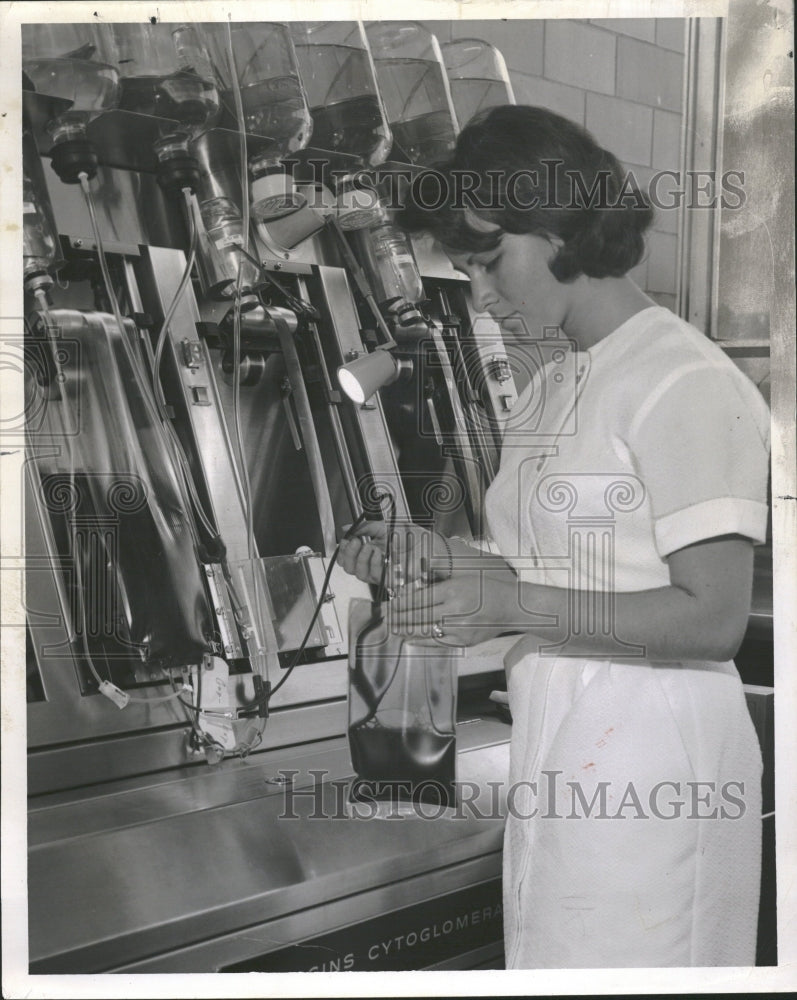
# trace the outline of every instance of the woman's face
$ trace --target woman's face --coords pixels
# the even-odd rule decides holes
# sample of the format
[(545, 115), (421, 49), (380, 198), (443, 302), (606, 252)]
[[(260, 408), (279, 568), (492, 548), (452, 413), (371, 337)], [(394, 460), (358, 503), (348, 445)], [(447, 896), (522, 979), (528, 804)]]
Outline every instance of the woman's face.
[(526, 332), (534, 339), (542, 338), (544, 327), (565, 327), (572, 297), (572, 285), (559, 283), (547, 266), (559, 248), (552, 241), (536, 235), (503, 233), (499, 244), (495, 249), (476, 253), (456, 253), (450, 250), (446, 251), (454, 267), (470, 279), (473, 304), (477, 312), (486, 312), (508, 332)]

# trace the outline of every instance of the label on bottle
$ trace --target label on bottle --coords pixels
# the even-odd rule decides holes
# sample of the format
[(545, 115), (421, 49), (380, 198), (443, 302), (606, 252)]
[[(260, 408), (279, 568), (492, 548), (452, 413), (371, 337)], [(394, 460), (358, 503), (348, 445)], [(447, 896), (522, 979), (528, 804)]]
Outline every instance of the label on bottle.
[(243, 238), (241, 234), (226, 234), (214, 240), (214, 244), (217, 249), (224, 249), (234, 245), (243, 246)]
[(25, 201), (23, 204), (23, 215), (35, 215), (37, 212), (36, 206), (33, 203)]

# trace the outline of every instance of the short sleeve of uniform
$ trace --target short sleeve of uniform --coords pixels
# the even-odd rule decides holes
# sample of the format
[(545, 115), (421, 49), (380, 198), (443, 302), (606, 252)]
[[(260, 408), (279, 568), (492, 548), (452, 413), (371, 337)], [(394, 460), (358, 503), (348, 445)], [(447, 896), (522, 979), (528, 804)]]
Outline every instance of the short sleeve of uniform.
[(628, 433), (628, 443), (646, 490), (653, 518), (656, 546), (662, 557), (695, 542), (727, 534), (741, 534), (760, 544), (766, 539), (769, 444), (769, 411), (757, 388), (736, 368), (725, 369), (704, 361), (696, 361), (668, 374), (654, 389), (633, 417)]

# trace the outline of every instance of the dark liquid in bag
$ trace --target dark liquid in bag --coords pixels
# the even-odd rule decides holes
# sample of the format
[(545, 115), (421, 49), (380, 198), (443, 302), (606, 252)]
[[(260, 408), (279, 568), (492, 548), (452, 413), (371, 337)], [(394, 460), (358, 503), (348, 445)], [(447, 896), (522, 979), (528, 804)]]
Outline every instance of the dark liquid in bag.
[(405, 730), (363, 726), (349, 729), (349, 741), (354, 768), (360, 780), (352, 786), (352, 796), (364, 799), (390, 798), (396, 801), (425, 801), (453, 806), (455, 802), (453, 779), (455, 774), (456, 746), (455, 736), (432, 733), (425, 729)]
[(455, 806), (456, 739), (454, 726), (455, 702), (453, 666), (448, 656), (432, 649), (427, 656), (420, 647), (407, 646), (403, 637), (389, 633), (383, 622), (372, 615), (370, 602), (355, 601), (350, 612), (349, 743), (356, 778), (350, 792), (352, 799), (395, 802), (422, 801), (445, 806)]

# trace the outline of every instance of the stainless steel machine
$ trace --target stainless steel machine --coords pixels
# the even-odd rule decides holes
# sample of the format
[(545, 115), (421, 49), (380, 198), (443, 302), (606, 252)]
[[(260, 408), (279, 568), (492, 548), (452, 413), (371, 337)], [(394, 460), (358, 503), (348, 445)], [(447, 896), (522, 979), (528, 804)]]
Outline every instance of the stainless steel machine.
[[(516, 395), (513, 371), (496, 327), (475, 323), (465, 283), (438, 254), (392, 229), (386, 190), (398, 169), (412, 174), (419, 162), (388, 160), (390, 134), (362, 25), (260, 25), (37, 25), (23, 28), (27, 436), (26, 509), (30, 968), (32, 972), (365, 970), (488, 967), (501, 961), (501, 778), (506, 774), (508, 729), (485, 698), (503, 665), (501, 640), (459, 656), (458, 777), (471, 791), (454, 817), (373, 819), (342, 807), (352, 768), (345, 736), (349, 602), (370, 590), (332, 565), (337, 540), (361, 512), (383, 517), (379, 497), (389, 494), (397, 515), (470, 538), (483, 539), (482, 496), (495, 468), (500, 421)], [(337, 368), (389, 345), (405, 378), (358, 404), (340, 392)]]

